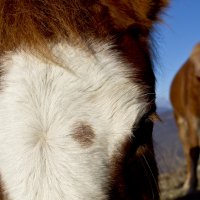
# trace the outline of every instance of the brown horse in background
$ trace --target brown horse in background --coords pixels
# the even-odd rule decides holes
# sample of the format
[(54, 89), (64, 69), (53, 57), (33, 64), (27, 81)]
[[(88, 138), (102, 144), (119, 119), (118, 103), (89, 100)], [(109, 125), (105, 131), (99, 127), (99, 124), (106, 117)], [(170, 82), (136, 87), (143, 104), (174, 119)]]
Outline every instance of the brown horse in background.
[(196, 189), (198, 181), (197, 178), (197, 168), (199, 156), (199, 145), (200, 123), (200, 44), (197, 44), (194, 48), (189, 58), (180, 70), (179, 70), (174, 79), (171, 86), (171, 92), (170, 96), (172, 105), (174, 109), (174, 113), (177, 125), (179, 129), (179, 135), (182, 143), (187, 165), (187, 176), (183, 187), (185, 191), (190, 192), (194, 191)]

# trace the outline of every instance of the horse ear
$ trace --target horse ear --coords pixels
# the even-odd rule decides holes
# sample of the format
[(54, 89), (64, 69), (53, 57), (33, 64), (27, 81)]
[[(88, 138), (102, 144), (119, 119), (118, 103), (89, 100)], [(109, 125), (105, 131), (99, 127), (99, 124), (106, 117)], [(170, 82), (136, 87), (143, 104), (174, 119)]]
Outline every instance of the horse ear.
[(158, 17), (160, 11), (165, 7), (167, 6), (168, 2), (168, 0), (116, 0), (100, 0), (102, 4), (108, 8), (109, 12), (113, 22), (114, 26), (117, 30), (126, 30), (128, 27), (133, 26), (138, 27), (136, 28), (140, 30), (139, 31), (148, 33), (151, 29), (154, 22), (160, 19)]

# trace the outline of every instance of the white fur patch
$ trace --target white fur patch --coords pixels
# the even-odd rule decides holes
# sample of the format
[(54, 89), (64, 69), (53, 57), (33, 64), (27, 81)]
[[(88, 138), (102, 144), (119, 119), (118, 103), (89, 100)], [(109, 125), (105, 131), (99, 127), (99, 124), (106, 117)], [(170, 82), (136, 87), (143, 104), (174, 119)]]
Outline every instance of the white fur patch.
[[(131, 128), (145, 106), (145, 102), (138, 102), (137, 99), (142, 94), (136, 85), (128, 77), (130, 70), (127, 63), (123, 63), (119, 55), (111, 50), (108, 44), (93, 45), (96, 52), (93, 56), (90, 52), (83, 49), (65, 44), (58, 44), (53, 50), (58, 58), (62, 59), (62, 67), (56, 66), (56, 64), (46, 63), (27, 53), (20, 51), (10, 54), (4, 59), (2, 67), (6, 72), (1, 81), (3, 89), (0, 94), (0, 170), (5, 188), (5, 192), (8, 193), (11, 200), (102, 200), (106, 199), (106, 194), (105, 187), (109, 178), (108, 167), (110, 164), (110, 159), (117, 149), (118, 144), (122, 143), (124, 139), (131, 135)], [(94, 129), (95, 137), (94, 144), (88, 148), (83, 148), (73, 139), (72, 135), (73, 125), (78, 121), (84, 121), (90, 123)]]

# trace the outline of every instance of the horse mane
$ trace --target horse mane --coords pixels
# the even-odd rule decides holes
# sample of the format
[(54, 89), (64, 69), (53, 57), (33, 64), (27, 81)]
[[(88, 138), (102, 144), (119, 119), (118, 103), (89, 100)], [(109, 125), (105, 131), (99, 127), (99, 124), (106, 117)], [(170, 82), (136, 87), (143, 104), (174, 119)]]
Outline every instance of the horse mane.
[[(42, 51), (46, 51), (48, 48), (48, 44), (64, 40), (75, 41), (75, 38), (82, 38), (84, 40), (89, 36), (93, 37), (104, 38), (113, 33), (118, 33), (126, 29), (130, 26), (136, 26), (135, 30), (140, 30), (140, 33), (149, 30), (156, 19), (158, 11), (167, 4), (167, 0), (148, 0), (148, 4), (145, 0), (136, 0), (132, 1), (128, 0), (121, 0), (118, 2), (112, 0), (35, 0), (0, 0), (0, 54), (7, 51), (11, 51), (19, 47), (27, 47), (30, 49), (34, 49)], [(121, 5), (123, 9), (119, 11)]]
[(45, 49), (50, 42), (57, 42), (64, 39), (68, 39), (71, 37), (87, 37), (83, 34), (86, 32), (91, 34), (92, 32), (90, 25), (95, 23), (98, 28), (98, 23), (95, 16), (92, 18), (89, 9), (86, 9), (86, 4), (90, 2), (89, 7), (92, 7), (94, 1), (87, 1), (75, 0), (71, 1), (67, 0), (59, 0), (55, 1), (51, 0), (41, 0), (43, 1), (35, 0), (0, 0), (0, 52), (9, 51), (15, 49), (20, 45), (35, 48)]

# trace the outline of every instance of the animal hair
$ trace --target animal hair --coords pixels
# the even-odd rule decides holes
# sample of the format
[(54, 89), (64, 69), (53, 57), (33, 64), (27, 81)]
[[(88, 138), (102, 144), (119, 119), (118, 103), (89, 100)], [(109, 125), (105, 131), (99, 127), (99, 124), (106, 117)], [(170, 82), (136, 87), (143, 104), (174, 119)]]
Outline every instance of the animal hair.
[[(150, 31), (153, 21), (157, 20), (157, 12), (167, 4), (167, 0), (147, 0), (140, 0), (128, 1), (122, 0), (118, 1), (110, 0), (109, 1), (101, 0), (54, 0), (0, 0), (0, 54), (17, 49), (20, 45), (20, 48), (24, 48), (28, 47), (29, 50), (35, 50), (46, 55), (49, 50), (50, 44), (65, 40), (72, 41), (74, 42), (82, 38), (84, 42), (85, 38), (92, 37), (104, 38), (109, 35), (115, 35), (126, 30), (129, 26), (133, 27), (135, 32), (139, 31), (140, 35)], [(119, 12), (119, 7), (122, 8)]]

